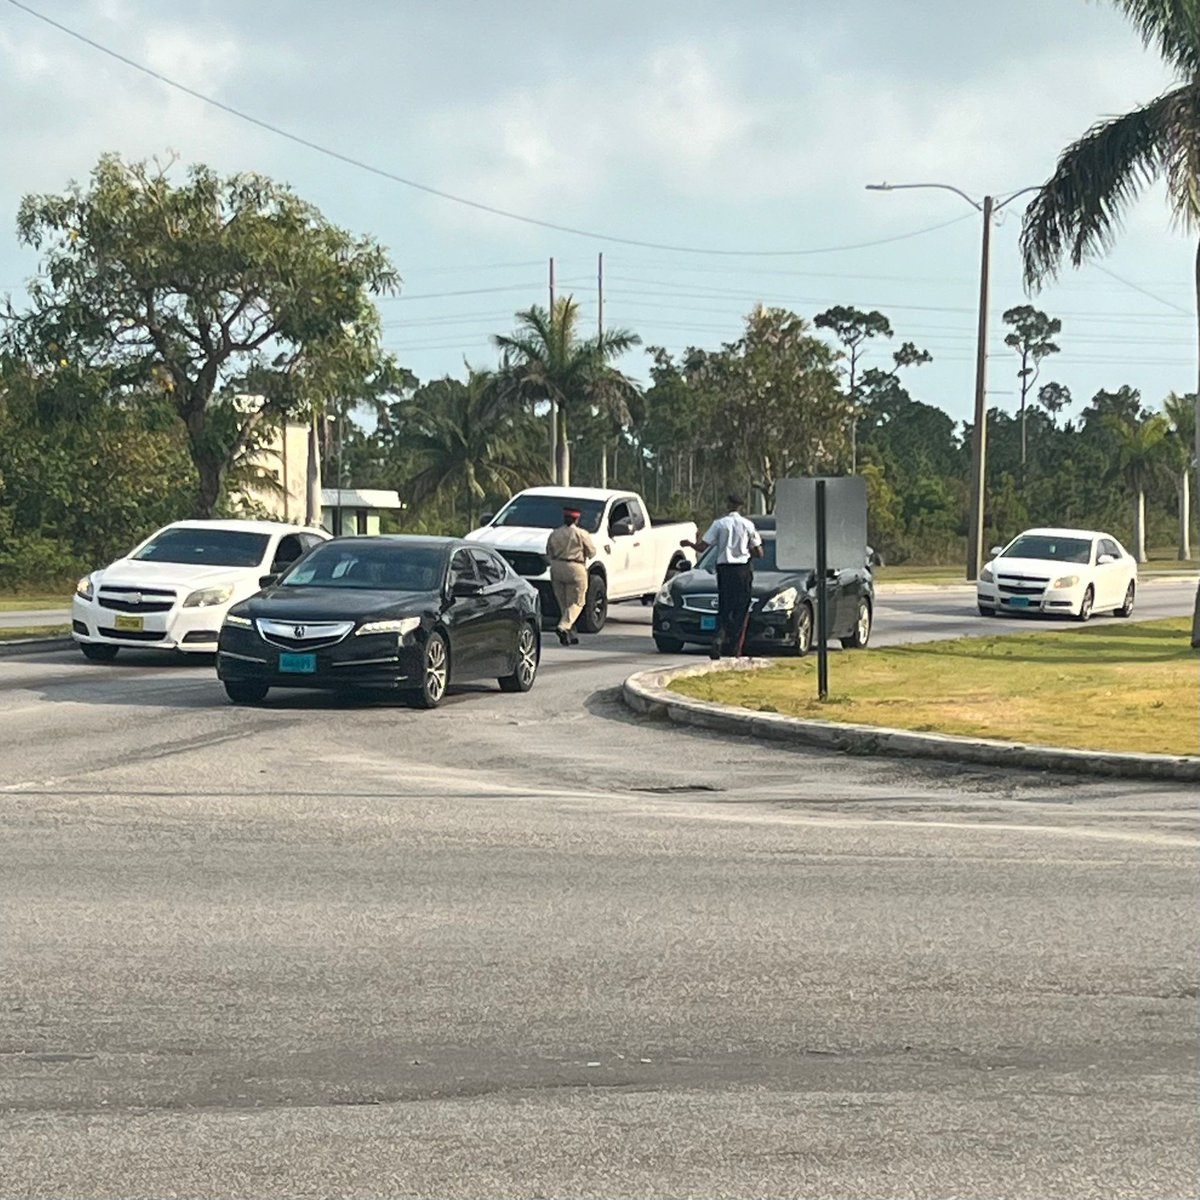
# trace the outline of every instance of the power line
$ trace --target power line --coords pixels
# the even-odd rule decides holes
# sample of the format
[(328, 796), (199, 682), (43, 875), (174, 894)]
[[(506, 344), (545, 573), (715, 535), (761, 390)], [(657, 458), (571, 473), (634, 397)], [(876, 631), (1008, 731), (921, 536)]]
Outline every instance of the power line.
[(735, 257), (785, 257), (833, 253), (869, 248), (901, 241), (952, 226), (973, 216), (968, 213), (946, 221), (902, 234), (845, 245), (788, 250), (736, 250), (667, 244), (603, 233), (535, 218), (442, 190), (395, 173), (321, 144), (218, 100), (165, 75), (45, 15), (19, 0), (8, 0), (12, 6), (81, 43), (161, 83), (245, 122), (325, 156), (417, 191), (479, 211), (522, 223), (592, 240), (675, 253)]

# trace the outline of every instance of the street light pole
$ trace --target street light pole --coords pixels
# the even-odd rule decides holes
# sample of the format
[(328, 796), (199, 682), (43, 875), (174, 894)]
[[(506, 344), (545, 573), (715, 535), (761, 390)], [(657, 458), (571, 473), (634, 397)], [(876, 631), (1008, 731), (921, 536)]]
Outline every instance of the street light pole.
[(982, 214), (981, 264), (976, 357), (976, 370), (972, 440), (970, 489), (970, 511), (968, 523), (966, 577), (968, 581), (976, 580), (983, 561), (984, 519), (985, 514), (987, 417), (986, 396), (987, 344), (991, 232), (993, 215), (1019, 196), (1039, 189), (1031, 187), (1021, 189), (999, 200), (988, 194), (978, 201), (956, 186), (939, 183), (889, 184), (867, 184), (867, 190), (885, 191), (915, 189), (935, 189), (951, 191), (964, 199)]

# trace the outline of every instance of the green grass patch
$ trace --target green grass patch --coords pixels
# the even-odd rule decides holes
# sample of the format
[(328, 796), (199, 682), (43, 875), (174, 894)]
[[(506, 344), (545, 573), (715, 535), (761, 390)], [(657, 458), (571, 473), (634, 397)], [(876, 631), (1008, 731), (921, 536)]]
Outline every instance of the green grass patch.
[(1088, 749), (1194, 755), (1200, 752), (1200, 656), (1190, 645), (1190, 617), (1156, 621), (1108, 623), (1070, 632), (1049, 632), (957, 639), (830, 655), (830, 698), (823, 703), (816, 698), (816, 655), (753, 672), (727, 672), (676, 680), (670, 689), (689, 697), (800, 717)]
[(71, 593), (47, 594), (0, 594), (0, 612), (8, 612), (43, 609), (61, 609), (71, 604)]
[(0, 642), (19, 640), (34, 637), (60, 637), (71, 633), (71, 627), (68, 623), (59, 625), (0, 628)]

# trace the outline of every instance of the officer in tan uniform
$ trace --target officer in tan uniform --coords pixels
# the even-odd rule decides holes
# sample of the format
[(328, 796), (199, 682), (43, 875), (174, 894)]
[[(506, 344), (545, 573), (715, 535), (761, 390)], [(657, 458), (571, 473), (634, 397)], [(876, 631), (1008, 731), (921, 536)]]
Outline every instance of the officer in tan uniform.
[(573, 626), (585, 603), (588, 581), (586, 563), (596, 555), (596, 548), (590, 535), (577, 524), (581, 514), (577, 508), (563, 507), (564, 523), (550, 534), (547, 544), (552, 587), (560, 610), (560, 619), (556, 631), (561, 645), (578, 644), (578, 638), (573, 631)]

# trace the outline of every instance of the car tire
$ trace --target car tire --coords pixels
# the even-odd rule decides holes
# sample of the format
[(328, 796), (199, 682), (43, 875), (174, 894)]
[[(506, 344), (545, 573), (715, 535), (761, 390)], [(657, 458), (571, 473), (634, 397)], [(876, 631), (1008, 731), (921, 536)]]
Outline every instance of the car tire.
[(540, 659), (538, 634), (533, 624), (528, 622), (523, 624), (518, 635), (516, 662), (514, 672), (510, 675), (498, 678), (498, 683), (502, 691), (509, 693), (527, 693), (532, 687), (536, 678)]
[(449, 650), (446, 638), (440, 632), (434, 631), (428, 636), (422, 661), (422, 674), (420, 684), (414, 695), (418, 706), (427, 709), (434, 709), (440, 705), (445, 696), (449, 681), (450, 665)]
[(606, 622), (608, 604), (606, 582), (603, 576), (598, 573), (589, 574), (584, 607), (576, 623), (580, 631), (589, 634), (600, 633)]
[(1130, 581), (1126, 591), (1124, 602), (1121, 606), (1113, 610), (1113, 615), (1120, 618), (1127, 618), (1131, 617), (1134, 610), (1136, 595), (1136, 585), (1134, 581)]
[(684, 641), (679, 639), (654, 635), (654, 642), (658, 652), (666, 654), (676, 654), (682, 652), (685, 646)]
[(1090, 584), (1087, 588), (1081, 601), (1080, 609), (1075, 618), (1080, 622), (1085, 622), (1089, 621), (1092, 615), (1094, 606), (1094, 590)]
[(262, 702), (266, 697), (269, 691), (269, 685), (253, 681), (238, 681), (226, 680), (223, 685), (228, 698), (233, 704), (257, 704)]
[(999, 614), (995, 606), (987, 606), (980, 604), (977, 608), (979, 615), (983, 617), (995, 617)]
[(810, 651), (812, 647), (814, 634), (814, 625), (812, 607), (807, 603), (802, 603), (797, 613), (796, 620), (796, 629), (792, 644), (792, 652), (798, 657), (805, 657)]
[(83, 656), (90, 661), (105, 663), (113, 661), (116, 657), (120, 647), (104, 643), (79, 643)]
[(873, 616), (870, 602), (865, 598), (860, 598), (853, 632), (849, 636), (839, 639), (844, 649), (862, 649), (868, 645), (873, 625)]

